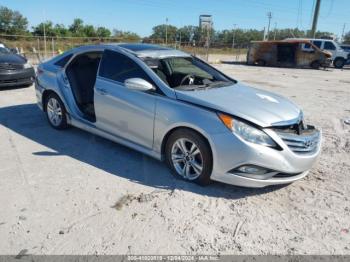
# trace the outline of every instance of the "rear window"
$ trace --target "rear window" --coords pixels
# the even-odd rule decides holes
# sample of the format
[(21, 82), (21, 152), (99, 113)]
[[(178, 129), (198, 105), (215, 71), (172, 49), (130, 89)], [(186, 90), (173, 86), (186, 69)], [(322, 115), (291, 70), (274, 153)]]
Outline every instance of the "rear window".
[(55, 63), (56, 66), (63, 67), (65, 66), (73, 55), (74, 54), (70, 54), (68, 55), (67, 55), (62, 58)]
[(320, 41), (313, 41), (313, 44), (319, 48), (321, 48), (321, 46), (322, 42)]
[(100, 67), (99, 76), (122, 83), (127, 79), (132, 78), (140, 78), (152, 83), (151, 79), (148, 76), (141, 67), (132, 60), (126, 56), (110, 50), (105, 50)]

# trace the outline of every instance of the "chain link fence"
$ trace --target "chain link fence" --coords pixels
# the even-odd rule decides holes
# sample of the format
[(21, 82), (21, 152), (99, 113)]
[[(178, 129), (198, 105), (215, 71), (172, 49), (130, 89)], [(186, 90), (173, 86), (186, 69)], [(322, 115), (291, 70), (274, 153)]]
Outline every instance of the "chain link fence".
[[(92, 37), (53, 37), (49, 36), (45, 37), (41, 36), (21, 35), (0, 35), (0, 42), (9, 48), (24, 56), (35, 65), (46, 59), (50, 58), (74, 47), (93, 44), (131, 42), (125, 39), (121, 39), (116, 37), (104, 38)], [(165, 43), (164, 39), (152, 40), (148, 39), (143, 41), (145, 43), (157, 44), (185, 51), (211, 63), (229, 62), (244, 63), (246, 59), (247, 50), (249, 43), (234, 46), (220, 43), (221, 42), (213, 42), (208, 45), (206, 42), (184, 42), (176, 41)]]

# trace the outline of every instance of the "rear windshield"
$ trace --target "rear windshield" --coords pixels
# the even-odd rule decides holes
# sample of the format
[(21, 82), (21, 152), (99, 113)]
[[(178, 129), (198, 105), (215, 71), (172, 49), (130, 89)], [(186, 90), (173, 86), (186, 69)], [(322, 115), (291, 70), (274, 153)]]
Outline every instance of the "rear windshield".
[(74, 54), (70, 54), (68, 55), (67, 55), (62, 58), (55, 63), (56, 66), (63, 67), (65, 66), (73, 55)]

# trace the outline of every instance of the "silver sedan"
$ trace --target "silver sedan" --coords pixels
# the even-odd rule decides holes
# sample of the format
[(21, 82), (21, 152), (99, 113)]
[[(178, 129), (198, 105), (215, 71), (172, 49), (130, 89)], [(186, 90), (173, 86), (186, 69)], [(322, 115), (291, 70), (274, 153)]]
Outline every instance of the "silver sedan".
[(38, 68), (36, 83), (36, 94), (39, 106), (47, 115), (48, 120), (53, 128), (64, 129), (71, 125), (127, 146), (160, 160), (165, 160), (174, 174), (184, 179), (205, 185), (213, 180), (240, 186), (255, 187), (290, 183), (304, 177), (317, 159), (321, 146), (321, 132), (314, 127), (305, 123), (301, 109), (285, 98), (269, 92), (249, 87), (224, 74), (197, 58), (183, 52), (159, 46), (142, 44), (110, 44), (78, 47), (41, 64)]

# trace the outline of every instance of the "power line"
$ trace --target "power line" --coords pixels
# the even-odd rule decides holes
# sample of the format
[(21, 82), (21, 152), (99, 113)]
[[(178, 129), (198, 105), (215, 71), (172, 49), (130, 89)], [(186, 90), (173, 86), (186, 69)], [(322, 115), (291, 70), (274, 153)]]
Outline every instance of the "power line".
[(334, 0), (331, 0), (331, 2), (330, 6), (328, 10), (328, 14), (327, 12), (326, 16), (320, 16), (323, 18), (328, 18), (332, 12), (333, 10)]

